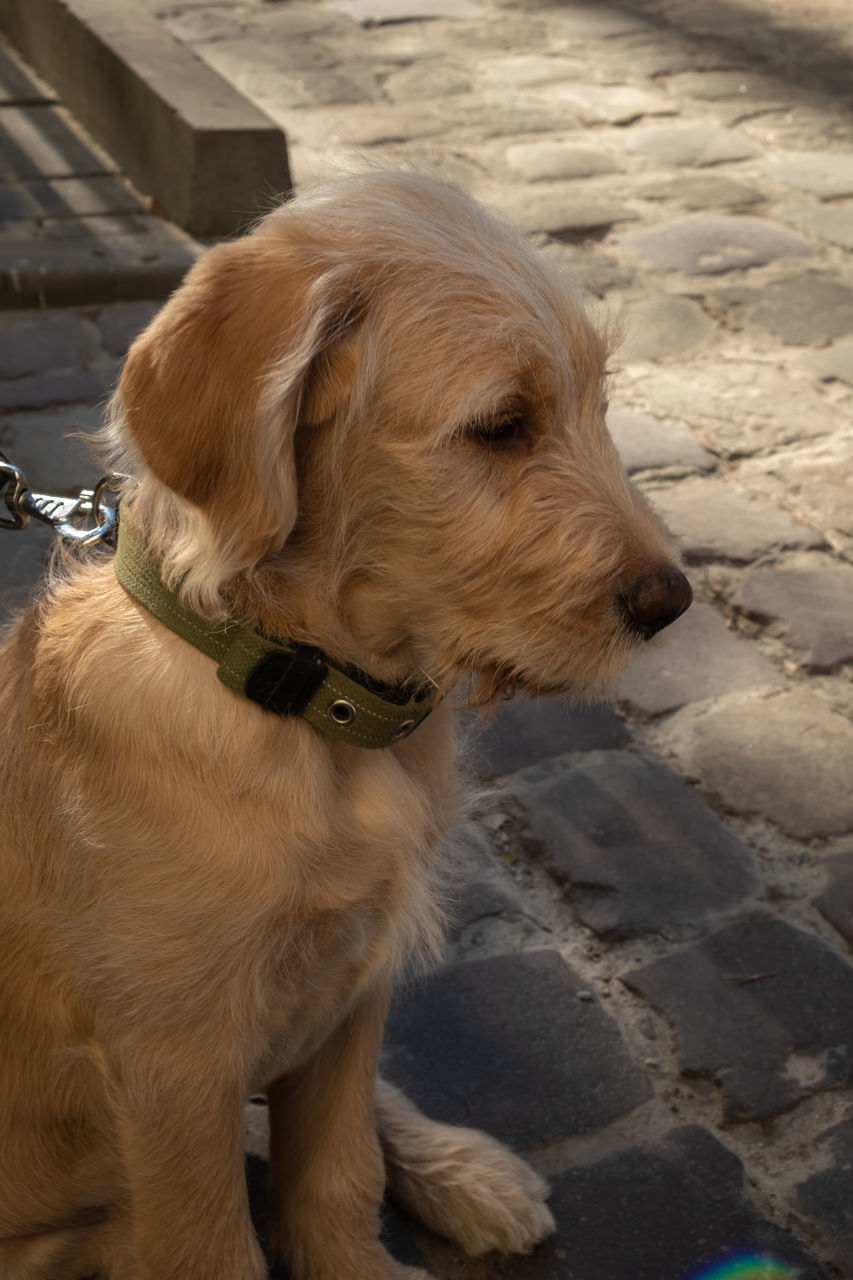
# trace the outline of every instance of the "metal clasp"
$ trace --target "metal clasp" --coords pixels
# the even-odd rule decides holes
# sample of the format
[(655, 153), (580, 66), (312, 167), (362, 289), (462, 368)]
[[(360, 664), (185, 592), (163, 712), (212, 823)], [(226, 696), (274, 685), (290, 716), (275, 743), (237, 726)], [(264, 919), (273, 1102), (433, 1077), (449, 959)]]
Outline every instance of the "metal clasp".
[(118, 502), (115, 496), (111, 502), (107, 496), (116, 492), (119, 481), (127, 478), (118, 473), (103, 476), (93, 489), (83, 489), (77, 497), (65, 497), (36, 493), (29, 489), (21, 470), (0, 454), (0, 489), (10, 516), (0, 518), (0, 528), (24, 529), (32, 518), (49, 525), (64, 539), (79, 546), (90, 546), (103, 541), (114, 546), (118, 516)]
[(28, 516), (21, 509), (20, 505), (22, 496), (26, 489), (26, 483), (22, 472), (0, 453), (0, 482), (5, 491), (3, 495), (7, 509), (11, 513), (9, 517), (0, 517), (0, 528), (17, 529), (25, 528), (28, 522)]

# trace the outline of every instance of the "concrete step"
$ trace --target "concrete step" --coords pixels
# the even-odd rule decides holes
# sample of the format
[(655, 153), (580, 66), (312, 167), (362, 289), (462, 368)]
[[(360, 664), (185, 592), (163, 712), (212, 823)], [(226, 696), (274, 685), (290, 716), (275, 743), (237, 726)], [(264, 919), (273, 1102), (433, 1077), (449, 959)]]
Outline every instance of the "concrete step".
[[(196, 236), (211, 237), (233, 233), (276, 193), (288, 193), (290, 185), (286, 138), (274, 123), (179, 40), (174, 39), (140, 0), (51, 0), (0, 0), (0, 28), (32, 67), (49, 81), (67, 107), (119, 164), (124, 172), (170, 219)], [(5, 73), (0, 59), (0, 102), (30, 102), (30, 109), (52, 112), (34, 81), (13, 64)]]

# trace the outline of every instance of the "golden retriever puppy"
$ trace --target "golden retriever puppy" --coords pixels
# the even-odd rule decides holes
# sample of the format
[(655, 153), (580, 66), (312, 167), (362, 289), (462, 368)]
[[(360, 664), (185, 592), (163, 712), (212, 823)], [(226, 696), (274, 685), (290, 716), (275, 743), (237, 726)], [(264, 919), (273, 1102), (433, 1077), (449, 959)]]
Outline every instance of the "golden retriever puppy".
[(553, 1228), (541, 1178), (486, 1135), (432, 1123), (375, 1076), (389, 994), (406, 956), (438, 949), (437, 848), (458, 814), (449, 692), (462, 684), (484, 702), (515, 688), (574, 696), (607, 686), (646, 639), (687, 607), (690, 587), (672, 561), (665, 529), (626, 479), (605, 426), (605, 346), (571, 288), (515, 234), (458, 193), (417, 175), (384, 173), (346, 179), (273, 212), (247, 238), (211, 249), (131, 349), (112, 409), (113, 430), (126, 473), (117, 558), (88, 552), (56, 574), (0, 651), (2, 845), (0, 849), (0, 1275), (7, 1280), (260, 1280), (266, 1267), (249, 1218), (242, 1154), (242, 1104), (252, 1090), (269, 1090), (274, 1243), (298, 1280), (413, 1280), (426, 1274), (395, 1263), (377, 1238), (386, 1177), (410, 1211), (472, 1252), (529, 1250)]

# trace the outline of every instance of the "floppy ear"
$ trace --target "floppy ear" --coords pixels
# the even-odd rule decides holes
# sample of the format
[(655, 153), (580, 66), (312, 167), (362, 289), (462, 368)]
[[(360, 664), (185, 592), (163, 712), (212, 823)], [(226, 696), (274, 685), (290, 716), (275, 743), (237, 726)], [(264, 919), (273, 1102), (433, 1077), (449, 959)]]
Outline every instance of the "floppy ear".
[(354, 373), (355, 290), (349, 268), (308, 268), (282, 236), (257, 235), (210, 250), (130, 350), (116, 395), (121, 417), (147, 467), (170, 491), (189, 502), (203, 518), (207, 535), (194, 553), (209, 561), (204, 567), (167, 558), (167, 569), (201, 579), (217, 586), (285, 541), (297, 517), (294, 437), (297, 425), (318, 423), (332, 416), (346, 398)]

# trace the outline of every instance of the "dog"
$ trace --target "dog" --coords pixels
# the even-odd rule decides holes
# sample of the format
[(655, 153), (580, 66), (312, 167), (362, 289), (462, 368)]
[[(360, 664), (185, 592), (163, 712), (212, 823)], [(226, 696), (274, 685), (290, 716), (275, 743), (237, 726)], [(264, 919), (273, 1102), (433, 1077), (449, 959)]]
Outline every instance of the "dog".
[(118, 556), (87, 552), (57, 571), (0, 650), (2, 845), (0, 1012), (0, 1274), (6, 1280), (260, 1280), (267, 1268), (249, 1217), (242, 1151), (243, 1102), (254, 1090), (269, 1093), (272, 1243), (298, 1280), (427, 1280), (427, 1272), (395, 1262), (378, 1239), (384, 1187), (429, 1226), (472, 1253), (527, 1251), (554, 1229), (542, 1178), (487, 1135), (431, 1122), (376, 1073), (389, 994), (408, 956), (440, 949), (439, 852), (460, 811), (452, 726), (454, 697), (491, 705), (515, 689), (576, 697), (609, 688), (635, 652), (687, 607), (691, 595), (663, 525), (627, 479), (605, 426), (608, 340), (588, 319), (576, 292), (512, 230), (453, 189), (417, 174), (384, 172), (342, 178), (269, 214), (247, 237), (209, 249), (130, 350), (111, 409), (109, 430), (128, 481), (121, 501)]

